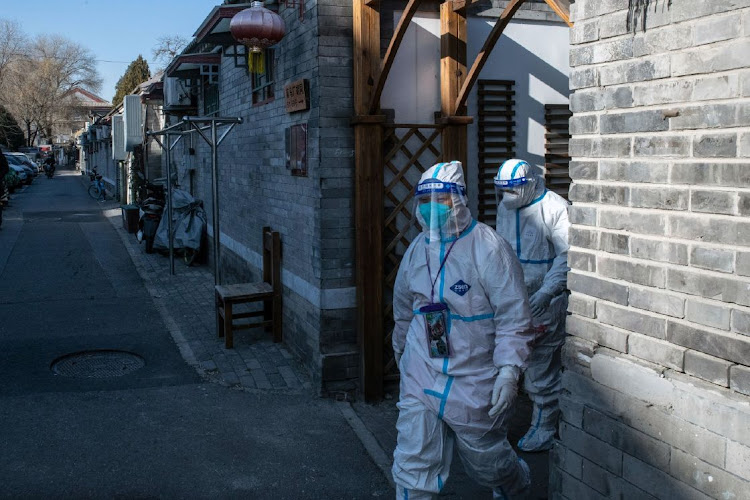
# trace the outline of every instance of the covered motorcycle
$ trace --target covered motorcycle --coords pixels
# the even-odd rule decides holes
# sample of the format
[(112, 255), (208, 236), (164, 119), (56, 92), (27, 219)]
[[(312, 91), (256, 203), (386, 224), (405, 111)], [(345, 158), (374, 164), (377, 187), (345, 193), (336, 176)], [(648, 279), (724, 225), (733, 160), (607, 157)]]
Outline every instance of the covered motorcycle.
[[(174, 250), (182, 250), (187, 263), (191, 265), (200, 252), (202, 241), (206, 226), (206, 217), (202, 200), (195, 199), (186, 191), (178, 189), (172, 189), (173, 210), (172, 214), (173, 244)], [(168, 199), (154, 239), (154, 248), (158, 250), (168, 250), (169, 246), (167, 217), (169, 203)]]

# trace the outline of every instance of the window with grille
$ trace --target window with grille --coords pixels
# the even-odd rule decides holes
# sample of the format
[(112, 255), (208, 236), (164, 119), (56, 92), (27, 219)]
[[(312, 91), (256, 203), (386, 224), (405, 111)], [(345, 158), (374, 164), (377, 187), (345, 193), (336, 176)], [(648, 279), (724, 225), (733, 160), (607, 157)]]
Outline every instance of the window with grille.
[(252, 96), (253, 104), (261, 104), (269, 101), (274, 98), (273, 90), (274, 80), (274, 54), (272, 49), (266, 49), (263, 54), (264, 60), (262, 70), (258, 73), (252, 72)]
[(200, 70), (201, 76), (201, 86), (203, 105), (203, 116), (217, 115), (219, 111), (219, 69), (218, 65), (202, 65)]

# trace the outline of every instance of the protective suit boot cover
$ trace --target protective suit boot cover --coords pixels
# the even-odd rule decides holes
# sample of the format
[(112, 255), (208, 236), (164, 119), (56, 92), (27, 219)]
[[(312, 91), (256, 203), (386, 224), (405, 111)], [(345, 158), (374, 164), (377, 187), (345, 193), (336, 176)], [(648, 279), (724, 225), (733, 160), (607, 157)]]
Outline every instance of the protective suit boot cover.
[(541, 407), (535, 404), (533, 410), (531, 426), (525, 435), (519, 440), (517, 445), (520, 450), (527, 452), (535, 452), (548, 450), (552, 447), (557, 429), (558, 418), (560, 413), (559, 406), (556, 404)]
[(529, 466), (522, 458), (518, 457), (518, 464), (523, 480), (524, 487), (519, 491), (514, 494), (510, 494), (501, 489), (493, 489), (493, 500), (524, 500), (529, 498), (530, 494), (531, 478), (531, 474)]
[(415, 490), (411, 489), (407, 489), (399, 485), (396, 485), (396, 500), (432, 500), (437, 498), (437, 495), (430, 492)]

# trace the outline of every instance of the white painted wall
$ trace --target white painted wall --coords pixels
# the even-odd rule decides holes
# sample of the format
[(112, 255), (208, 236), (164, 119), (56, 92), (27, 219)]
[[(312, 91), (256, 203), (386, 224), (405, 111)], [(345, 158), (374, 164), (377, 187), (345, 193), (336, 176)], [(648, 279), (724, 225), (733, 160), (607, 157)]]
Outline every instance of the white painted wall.
[[(523, 20), (514, 20), (507, 26), (480, 75), (480, 79), (506, 79), (515, 81), (516, 156), (542, 168), (544, 164), (544, 104), (567, 104), (569, 92), (569, 28), (562, 24)], [(439, 63), (440, 59), (439, 16), (419, 13), (412, 21), (396, 57), (381, 99), (381, 107), (395, 109), (395, 123), (434, 123), (434, 113), (440, 109)], [(468, 101), (468, 113), (476, 118), (468, 131), (469, 151), (467, 171), (471, 208), (476, 214), (476, 191), (478, 154), (477, 149), (477, 102), (475, 85)], [(493, 26), (495, 19), (473, 17), (468, 20), (468, 68), (472, 64)], [(394, 29), (402, 13), (397, 11), (394, 16)]]

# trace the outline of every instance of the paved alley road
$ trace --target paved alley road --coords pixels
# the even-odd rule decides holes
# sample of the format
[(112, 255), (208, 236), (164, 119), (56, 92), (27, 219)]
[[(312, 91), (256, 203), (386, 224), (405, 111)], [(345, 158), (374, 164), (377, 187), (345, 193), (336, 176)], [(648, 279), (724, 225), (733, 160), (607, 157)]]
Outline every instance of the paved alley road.
[[(0, 235), (0, 498), (392, 498), (393, 491), (333, 402), (306, 393), (282, 394), (266, 391), (245, 392), (202, 380), (181, 356), (116, 231), (102, 213), (103, 206), (86, 195), (86, 184), (78, 173), (62, 171), (53, 180), (38, 176), (32, 185), (12, 197)], [(145, 365), (127, 375), (96, 378), (55, 374), (53, 364), (64, 356), (89, 351), (108, 350), (135, 354)]]

